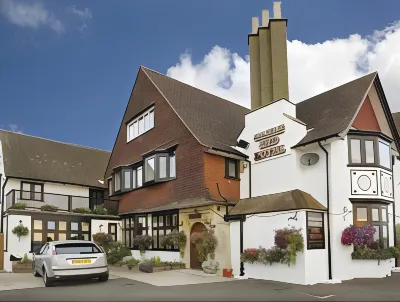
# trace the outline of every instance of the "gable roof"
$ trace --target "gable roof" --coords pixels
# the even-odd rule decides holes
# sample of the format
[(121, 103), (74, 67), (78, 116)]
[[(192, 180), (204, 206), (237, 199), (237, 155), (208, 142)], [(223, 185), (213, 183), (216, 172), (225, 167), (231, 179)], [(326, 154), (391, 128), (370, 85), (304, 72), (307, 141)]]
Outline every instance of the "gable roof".
[(399, 134), (400, 132), (400, 112), (395, 112), (397, 113), (393, 113), (392, 116), (397, 130)]
[(104, 172), (111, 152), (51, 140), (3, 130), (0, 130), (0, 138), (3, 154), (5, 173), (7, 177), (12, 177), (73, 184), (96, 187), (103, 187), (103, 185), (97, 181), (103, 179)]
[(307, 134), (296, 146), (300, 146), (326, 138), (336, 136), (347, 129), (353, 120), (361, 104), (364, 100), (369, 89), (375, 80), (378, 73), (374, 72), (367, 75), (332, 89), (301, 102), (296, 105), (296, 117), (307, 124), (307, 129), (312, 129)]
[(273, 212), (295, 210), (307, 209), (320, 210), (326, 210), (326, 207), (321, 204), (313, 197), (309, 194), (300, 190), (297, 189), (289, 191), (255, 197), (240, 200), (235, 206), (229, 213), (230, 215), (247, 214), (252, 214)]
[(236, 145), (237, 139), (245, 124), (245, 114), (251, 110), (211, 94), (186, 84), (157, 72), (144, 67), (141, 67), (150, 79), (159, 90), (187, 127), (200, 143), (205, 146), (218, 150), (243, 156), (245, 155), (231, 147)]

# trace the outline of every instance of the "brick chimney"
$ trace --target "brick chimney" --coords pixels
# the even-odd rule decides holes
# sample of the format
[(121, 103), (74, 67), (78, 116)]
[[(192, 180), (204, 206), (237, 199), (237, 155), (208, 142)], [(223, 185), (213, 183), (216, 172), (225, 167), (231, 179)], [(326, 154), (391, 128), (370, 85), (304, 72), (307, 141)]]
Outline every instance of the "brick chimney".
[(287, 37), (286, 31), (287, 25), (287, 19), (281, 18), (281, 2), (273, 2), (273, 9), (274, 16), (270, 19), (268, 10), (262, 10), (261, 27), (257, 16), (252, 18), (252, 32), (248, 36), (250, 63), (251, 103), (251, 110), (261, 107), (281, 98), (289, 99), (288, 82), (287, 45), (286, 41)]

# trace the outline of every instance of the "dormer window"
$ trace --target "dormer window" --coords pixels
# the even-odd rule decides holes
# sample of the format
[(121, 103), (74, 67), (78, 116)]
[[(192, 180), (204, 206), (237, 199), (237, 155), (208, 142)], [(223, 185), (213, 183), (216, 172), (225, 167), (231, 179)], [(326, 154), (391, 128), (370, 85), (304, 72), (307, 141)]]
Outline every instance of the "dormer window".
[(154, 107), (151, 108), (138, 116), (130, 122), (128, 123), (127, 128), (127, 142), (128, 142), (139, 136), (143, 134), (154, 127)]
[(390, 142), (386, 141), (382, 139), (377, 136), (366, 136), (362, 135), (358, 136), (353, 135), (349, 137), (349, 164), (359, 166), (379, 166), (387, 169), (391, 169), (391, 149)]

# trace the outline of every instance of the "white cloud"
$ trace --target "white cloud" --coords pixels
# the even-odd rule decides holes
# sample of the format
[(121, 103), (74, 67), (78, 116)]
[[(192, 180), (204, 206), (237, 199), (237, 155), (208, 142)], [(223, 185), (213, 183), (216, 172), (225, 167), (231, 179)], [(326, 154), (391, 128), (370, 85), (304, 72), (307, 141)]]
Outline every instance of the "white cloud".
[(45, 7), (42, 3), (38, 2), (25, 2), (8, 0), (4, 0), (0, 2), (0, 11), (3, 16), (10, 22), (15, 25), (22, 27), (28, 27), (36, 29), (43, 26), (43, 27), (47, 26), (59, 34), (63, 33), (65, 31), (65, 27), (63, 23), (59, 20), (49, 11)]
[(15, 124), (9, 124), (8, 127), (10, 131), (18, 133), (23, 133), (19, 126)]
[(92, 17), (92, 11), (88, 8), (81, 9), (77, 9), (75, 5), (74, 5), (70, 7), (67, 7), (66, 11), (77, 16), (78, 17), (82, 19), (91, 19)]
[[(288, 41), (288, 52), (290, 99), (296, 103), (373, 71), (378, 71), (389, 103), (393, 112), (400, 111), (400, 105), (398, 101), (400, 78), (400, 22), (396, 22), (383, 30), (376, 31), (366, 38), (356, 34), (350, 36), (346, 39), (334, 39), (316, 44), (307, 44), (296, 40)], [(247, 107), (250, 107), (250, 97), (249, 66), (248, 57), (242, 58), (237, 54), (219, 46), (214, 46), (200, 63), (194, 63), (189, 53), (181, 55), (179, 63), (168, 69), (167, 75), (196, 87)]]

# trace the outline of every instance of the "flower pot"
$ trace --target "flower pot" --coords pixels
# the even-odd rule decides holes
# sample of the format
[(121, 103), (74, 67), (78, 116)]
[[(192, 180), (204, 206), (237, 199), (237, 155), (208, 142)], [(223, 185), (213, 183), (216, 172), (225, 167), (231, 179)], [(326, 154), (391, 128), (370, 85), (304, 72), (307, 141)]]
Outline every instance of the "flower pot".
[(230, 278), (232, 278), (232, 269), (223, 269), (223, 277)]
[(25, 262), (15, 261), (12, 262), (12, 272), (15, 273), (28, 273), (32, 272), (32, 262), (33, 261), (29, 260)]

